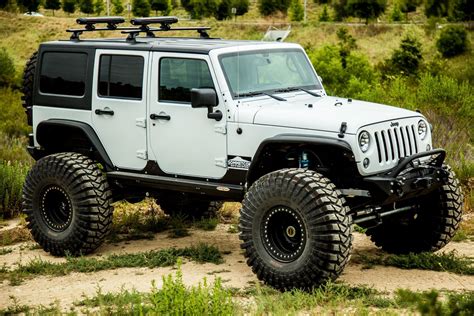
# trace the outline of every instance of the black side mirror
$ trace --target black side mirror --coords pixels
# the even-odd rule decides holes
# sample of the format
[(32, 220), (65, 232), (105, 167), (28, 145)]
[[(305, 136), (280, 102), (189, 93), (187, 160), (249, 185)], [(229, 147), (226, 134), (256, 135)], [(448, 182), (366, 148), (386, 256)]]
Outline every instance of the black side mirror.
[(198, 88), (194, 88), (192, 89), (191, 90), (191, 104), (193, 108), (200, 108), (205, 107), (207, 108), (212, 107), (210, 108), (217, 106), (218, 101), (216, 91), (213, 89), (208, 88), (204, 88), (196, 89)]
[(208, 110), (207, 118), (219, 121), (223, 118), (222, 112), (218, 110), (215, 113), (212, 108), (218, 106), (218, 100), (216, 91), (214, 89), (206, 88), (197, 89), (196, 87), (191, 90), (191, 102), (192, 108), (201, 108), (206, 107)]

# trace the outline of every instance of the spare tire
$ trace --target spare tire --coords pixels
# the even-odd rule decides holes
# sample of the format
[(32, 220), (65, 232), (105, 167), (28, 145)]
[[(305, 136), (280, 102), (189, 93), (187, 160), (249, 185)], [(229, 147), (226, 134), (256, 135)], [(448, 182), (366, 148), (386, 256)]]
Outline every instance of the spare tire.
[(38, 50), (32, 54), (32, 55), (26, 64), (24, 71), (23, 77), (22, 90), (23, 95), (21, 99), (22, 101), (22, 105), (24, 108), (27, 115), (28, 124), (32, 126), (32, 117), (33, 97), (33, 93), (34, 81), (37, 63), (38, 57)]

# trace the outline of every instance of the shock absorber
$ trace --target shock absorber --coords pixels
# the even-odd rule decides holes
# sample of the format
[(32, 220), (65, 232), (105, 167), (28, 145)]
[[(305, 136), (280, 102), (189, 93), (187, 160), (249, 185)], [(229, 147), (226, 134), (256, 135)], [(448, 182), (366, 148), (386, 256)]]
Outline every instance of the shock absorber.
[(299, 158), (299, 168), (308, 168), (309, 166), (308, 154), (304, 151), (302, 151)]

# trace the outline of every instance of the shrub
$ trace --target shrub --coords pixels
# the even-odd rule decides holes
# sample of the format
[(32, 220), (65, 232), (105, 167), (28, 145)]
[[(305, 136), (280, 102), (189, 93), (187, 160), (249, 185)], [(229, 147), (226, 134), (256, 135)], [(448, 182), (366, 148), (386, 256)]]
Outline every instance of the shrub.
[(95, 0), (94, 4), (93, 5), (93, 10), (96, 15), (101, 15), (104, 10), (104, 4), (103, 0)]
[(392, 54), (391, 58), (386, 62), (382, 69), (385, 74), (408, 75), (413, 75), (417, 74), (422, 61), (421, 44), (416, 38), (410, 35), (406, 35), (401, 41), (400, 48), (395, 50)]
[(198, 19), (210, 17), (212, 16), (216, 13), (218, 5), (217, 0), (193, 0), (191, 1), (192, 9), (191, 16)]
[(28, 168), (24, 165), (20, 163), (15, 163), (0, 161), (0, 215), (4, 218), (9, 218), (21, 211), (21, 205), (22, 187)]
[(0, 87), (3, 86), (7, 86), (11, 85), (14, 81), (15, 75), (15, 69), (13, 60), (6, 50), (3, 48), (1, 49), (0, 50)]
[(466, 51), (468, 46), (467, 33), (463, 26), (447, 26), (442, 30), (439, 38), (436, 43), (437, 48), (440, 53), (445, 57), (452, 57), (460, 54)]
[(347, 9), (348, 0), (334, 0), (333, 5), (333, 6), (335, 13), (334, 20), (337, 21), (341, 21), (345, 18), (349, 16), (350, 16), (350, 12)]
[(395, 22), (399, 22), (402, 21), (402, 13), (398, 4), (395, 4), (393, 7), (392, 11), (390, 15), (390, 20)]

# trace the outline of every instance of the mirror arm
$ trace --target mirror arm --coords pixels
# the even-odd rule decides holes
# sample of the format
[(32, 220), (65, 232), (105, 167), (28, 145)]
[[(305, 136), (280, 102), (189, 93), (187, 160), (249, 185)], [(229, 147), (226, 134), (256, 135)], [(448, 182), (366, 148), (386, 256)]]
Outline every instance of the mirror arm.
[(207, 117), (210, 119), (216, 119), (214, 120), (218, 121), (222, 120), (223, 116), (222, 112), (219, 110), (218, 110), (214, 112), (212, 106), (208, 106), (208, 112)]

